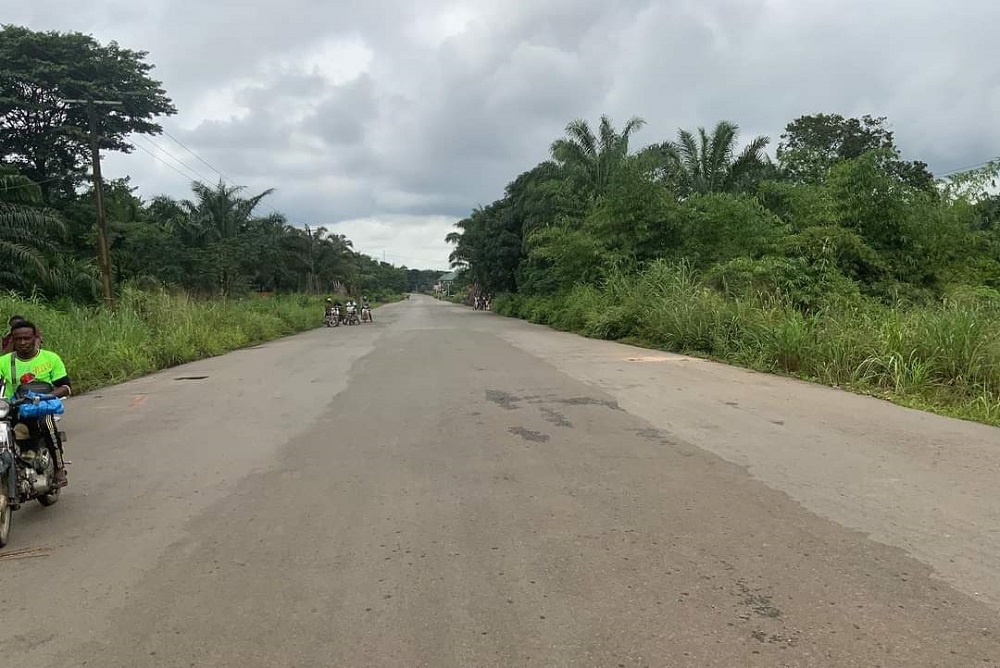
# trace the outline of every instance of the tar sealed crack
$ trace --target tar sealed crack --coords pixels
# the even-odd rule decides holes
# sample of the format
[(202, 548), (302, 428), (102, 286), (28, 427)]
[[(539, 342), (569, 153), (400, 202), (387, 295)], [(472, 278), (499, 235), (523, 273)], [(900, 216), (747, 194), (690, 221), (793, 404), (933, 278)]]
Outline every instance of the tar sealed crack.
[(663, 445), (670, 445), (672, 444), (663, 431), (653, 428), (640, 428), (633, 431), (639, 436), (647, 440)]
[(486, 396), (487, 400), (508, 410), (514, 410), (518, 408), (517, 404), (520, 400), (520, 397), (498, 390), (486, 390)]
[(522, 427), (511, 427), (507, 430), (512, 434), (520, 436), (525, 440), (535, 442), (547, 442), (550, 438), (548, 435), (538, 432), (526, 429)]
[(622, 410), (615, 400), (604, 400), (591, 397), (573, 397), (556, 400), (556, 403), (575, 406), (590, 405), (603, 406), (615, 410)]
[(538, 410), (545, 416), (546, 421), (556, 426), (572, 428), (573, 424), (562, 414), (552, 409), (546, 407), (542, 407)]

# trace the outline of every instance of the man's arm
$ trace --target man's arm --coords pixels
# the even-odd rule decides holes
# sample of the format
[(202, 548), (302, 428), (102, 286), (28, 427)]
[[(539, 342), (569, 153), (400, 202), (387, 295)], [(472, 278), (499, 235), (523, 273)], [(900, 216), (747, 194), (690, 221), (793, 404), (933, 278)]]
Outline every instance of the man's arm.
[(72, 389), (70, 380), (68, 376), (61, 378), (53, 383), (54, 388), (51, 394), (57, 397), (62, 398), (67, 397), (72, 395)]
[(58, 355), (53, 354), (53, 366), (52, 371), (55, 379), (52, 383), (54, 387), (52, 394), (57, 397), (61, 398), (70, 396), (72, 393), (71, 381), (65, 367), (64, 363)]

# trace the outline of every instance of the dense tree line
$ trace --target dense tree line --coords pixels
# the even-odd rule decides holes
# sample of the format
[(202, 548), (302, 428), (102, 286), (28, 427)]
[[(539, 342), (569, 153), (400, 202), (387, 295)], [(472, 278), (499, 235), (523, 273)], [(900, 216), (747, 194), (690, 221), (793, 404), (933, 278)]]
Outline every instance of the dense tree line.
[(561, 295), (580, 285), (600, 286), (611, 274), (638, 272), (656, 262), (680, 263), (697, 273), (707, 285), (731, 296), (771, 294), (789, 300), (806, 313), (824, 307), (833, 299), (922, 302), (937, 299), (964, 285), (1000, 289), (1000, 200), (993, 190), (998, 163), (937, 180), (923, 162), (904, 160), (885, 118), (813, 114), (795, 119), (786, 126), (772, 160), (765, 151), (771, 139), (754, 136), (741, 148), (736, 124), (720, 121), (713, 129), (680, 130), (675, 139), (633, 149), (634, 139), (645, 123), (639, 118), (629, 119), (620, 130), (605, 116), (594, 130), (586, 121), (574, 120), (550, 147), (550, 158), (509, 182), (501, 199), (472, 211), (447, 238), (455, 247), (450, 259), (468, 282), (487, 292), (532, 295)]
[[(157, 120), (178, 112), (152, 73), (146, 52), (128, 50), (115, 43), (103, 44), (81, 33), (38, 32), (8, 24), (0, 29), (0, 289), (89, 302), (100, 294), (94, 190), (91, 183), (88, 100), (113, 101), (115, 105), (95, 105), (100, 150), (130, 152), (135, 149), (129, 135), (158, 135), (163, 131)], [(127, 178), (104, 182), (104, 197), (114, 283), (165, 284), (203, 295), (237, 294), (248, 291), (398, 293), (428, 281), (418, 270), (401, 269), (354, 251), (349, 240), (321, 226), (295, 226), (265, 202), (272, 190), (252, 194), (223, 180), (213, 183), (192, 182), (190, 198), (174, 199), (163, 195), (143, 201)]]

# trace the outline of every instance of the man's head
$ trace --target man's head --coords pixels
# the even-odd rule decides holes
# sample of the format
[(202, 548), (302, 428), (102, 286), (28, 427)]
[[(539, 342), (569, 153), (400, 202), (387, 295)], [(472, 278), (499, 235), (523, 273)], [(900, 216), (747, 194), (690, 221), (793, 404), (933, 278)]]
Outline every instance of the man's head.
[(24, 316), (18, 315), (12, 315), (8, 321), (8, 325), (12, 328), (16, 324), (20, 322), (25, 322), (26, 320)]
[(14, 349), (17, 354), (24, 358), (29, 357), (34, 355), (36, 347), (37, 331), (37, 327), (32, 323), (22, 319), (22, 320), (15, 322), (11, 325), (11, 337)]

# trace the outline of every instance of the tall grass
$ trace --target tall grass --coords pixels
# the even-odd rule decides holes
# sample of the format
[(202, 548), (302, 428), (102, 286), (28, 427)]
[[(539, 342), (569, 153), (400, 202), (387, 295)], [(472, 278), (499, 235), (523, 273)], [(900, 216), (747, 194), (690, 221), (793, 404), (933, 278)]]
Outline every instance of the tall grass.
[(506, 296), (495, 299), (494, 311), (598, 338), (621, 339), (676, 352), (706, 356), (762, 371), (787, 374), (876, 395), (905, 404), (1000, 426), (1000, 294), (986, 290), (962, 293), (929, 307), (886, 306), (861, 299), (831, 299), (825, 308), (807, 316), (780, 296), (755, 294), (740, 297), (726, 296), (708, 286), (689, 268), (659, 262), (639, 274), (612, 273), (600, 288), (579, 286), (567, 295), (547, 297)]
[(279, 295), (227, 300), (197, 300), (183, 294), (175, 294), (162, 290), (141, 290), (123, 286), (116, 311), (111, 314), (101, 309), (69, 305), (60, 308), (11, 295), (0, 297), (0, 310), (4, 323), (11, 314), (22, 314), (41, 328), (45, 346), (63, 356), (77, 392), (126, 380), (164, 368), (215, 355), (319, 326), (322, 320), (323, 297), (301, 295)]

